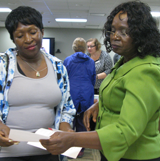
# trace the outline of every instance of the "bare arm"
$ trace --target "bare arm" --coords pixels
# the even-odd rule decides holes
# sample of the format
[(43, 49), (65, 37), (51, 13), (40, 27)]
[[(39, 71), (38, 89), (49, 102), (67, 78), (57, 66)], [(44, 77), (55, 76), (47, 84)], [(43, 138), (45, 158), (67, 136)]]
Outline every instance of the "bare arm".
[(97, 74), (96, 79), (103, 79), (108, 75), (104, 72)]
[(75, 147), (73, 146), (80, 147), (96, 149), (102, 149), (98, 135), (96, 131), (92, 131), (94, 132), (79, 132), (75, 133), (63, 132), (57, 132), (52, 135), (50, 139), (46, 140), (40, 140), (41, 143), (51, 154), (56, 155), (63, 153), (65, 151), (71, 147)]
[(69, 123), (65, 122), (61, 122), (59, 128), (60, 130), (70, 132), (74, 132), (74, 129), (73, 131)]

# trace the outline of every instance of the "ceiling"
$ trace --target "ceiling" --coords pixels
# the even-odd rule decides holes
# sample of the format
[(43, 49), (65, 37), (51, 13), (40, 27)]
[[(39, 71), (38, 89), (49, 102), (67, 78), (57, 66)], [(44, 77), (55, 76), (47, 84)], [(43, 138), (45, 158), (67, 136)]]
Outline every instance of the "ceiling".
[[(8, 7), (11, 9), (13, 9), (21, 5), (30, 6), (36, 9), (42, 13), (44, 27), (61, 28), (82, 28), (87, 29), (91, 28), (96, 29), (102, 29), (107, 17), (114, 7), (123, 2), (130, 1), (128, 0), (0, 0), (0, 7)], [(83, 23), (57, 22), (56, 23), (55, 18), (86, 18), (87, 22)], [(144, 2), (148, 3), (151, 8), (152, 11), (160, 11), (160, 0), (141, 0)], [(0, 27), (4, 27), (4, 22), (8, 13), (0, 13)], [(105, 16), (101, 16), (101, 14), (105, 14)], [(97, 15), (91, 15), (93, 14), (99, 14)]]

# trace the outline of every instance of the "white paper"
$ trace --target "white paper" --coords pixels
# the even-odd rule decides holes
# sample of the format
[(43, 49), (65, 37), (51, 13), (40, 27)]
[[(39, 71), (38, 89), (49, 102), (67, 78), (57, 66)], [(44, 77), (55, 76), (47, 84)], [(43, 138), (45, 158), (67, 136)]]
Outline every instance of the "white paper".
[[(80, 147), (72, 147), (70, 148), (63, 153), (61, 154), (67, 156), (68, 157), (75, 158), (73, 159), (77, 158), (77, 157), (79, 153), (82, 148)], [(50, 130), (41, 128), (37, 130), (35, 134), (44, 135), (45, 136), (49, 136), (53, 135), (56, 131), (59, 131), (54, 129)], [(40, 142), (28, 142), (28, 144), (42, 149), (46, 150), (41, 144)]]
[(10, 129), (10, 131), (9, 138), (15, 141), (26, 142), (30, 142), (28, 141), (33, 142), (39, 142), (40, 139), (49, 139), (50, 137), (46, 135), (44, 135), (33, 133), (26, 131), (20, 130)]
[[(41, 144), (39, 141), (41, 139), (49, 139), (51, 135), (53, 135), (57, 130), (54, 129), (50, 130), (42, 128), (39, 129), (34, 133), (29, 132), (21, 130), (17, 130), (11, 129), (10, 131), (9, 138), (15, 141), (24, 141), (29, 143), (26, 143), (32, 146), (46, 150)], [(70, 148), (63, 153), (61, 154), (72, 158), (77, 158), (77, 157), (79, 153), (82, 148), (80, 147), (72, 147)]]
[(95, 94), (94, 95), (94, 100), (95, 98), (98, 102), (99, 100), (99, 95)]

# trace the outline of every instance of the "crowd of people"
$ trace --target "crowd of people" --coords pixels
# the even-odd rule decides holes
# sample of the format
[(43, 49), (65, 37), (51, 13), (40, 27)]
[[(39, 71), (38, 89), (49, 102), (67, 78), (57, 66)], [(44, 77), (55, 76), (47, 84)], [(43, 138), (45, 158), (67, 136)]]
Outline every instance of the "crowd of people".
[[(160, 161), (160, 142), (159, 123), (160, 101), (160, 34), (155, 21), (150, 12), (151, 10), (148, 4), (138, 1), (130, 1), (119, 4), (112, 10), (104, 24), (103, 32), (106, 51), (101, 50), (101, 44), (97, 38), (91, 38), (86, 41), (82, 38), (78, 37), (74, 40), (72, 45), (73, 53), (69, 56), (63, 62), (56, 57), (48, 53), (41, 48), (44, 31), (41, 13), (33, 8), (26, 6), (20, 6), (13, 10), (6, 18), (5, 25), (16, 48), (11, 48), (0, 55), (0, 102), (1, 100), (0, 109), (0, 161), (61, 161), (65, 159), (61, 154), (69, 148), (77, 146), (83, 148), (79, 154), (79, 158), (83, 156), (85, 148), (99, 149), (102, 161)], [(33, 132), (40, 128), (48, 128), (48, 127), (60, 130), (56, 132), (48, 139), (41, 139), (40, 142), (46, 149), (46, 151), (29, 145), (25, 142), (19, 142), (9, 138), (10, 129), (16, 129)], [(115, 54), (115, 60), (113, 63), (109, 54), (112, 50)], [(99, 94), (99, 100), (94, 103), (94, 95)], [(97, 124), (93, 130), (91, 127), (91, 121)]]

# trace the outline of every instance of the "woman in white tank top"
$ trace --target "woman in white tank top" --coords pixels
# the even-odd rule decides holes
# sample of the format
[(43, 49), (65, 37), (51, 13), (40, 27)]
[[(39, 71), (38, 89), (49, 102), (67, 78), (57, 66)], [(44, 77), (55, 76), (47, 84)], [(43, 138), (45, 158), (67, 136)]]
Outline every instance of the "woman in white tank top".
[(0, 155), (0, 161), (6, 161), (10, 160), (17, 161), (22, 161), (26, 160), (33, 161), (59, 161), (58, 155), (52, 155), (47, 151), (29, 145), (25, 142), (19, 142), (14, 140), (10, 140), (9, 135), (10, 129), (26, 130), (24, 131), (34, 132), (40, 128), (49, 128), (47, 127), (58, 129), (65, 131), (73, 131), (71, 127), (75, 110), (69, 91), (69, 85), (68, 76), (65, 68), (60, 60), (41, 49), (44, 31), (42, 21), (42, 16), (38, 11), (33, 8), (25, 6), (20, 6), (12, 11), (8, 16), (5, 22), (5, 26), (9, 33), (11, 38), (16, 45), (16, 49), (10, 49), (0, 55), (0, 72), (3, 73), (0, 78), (1, 95), (0, 98), (1, 105), (0, 118), (0, 144), (1, 148)]

